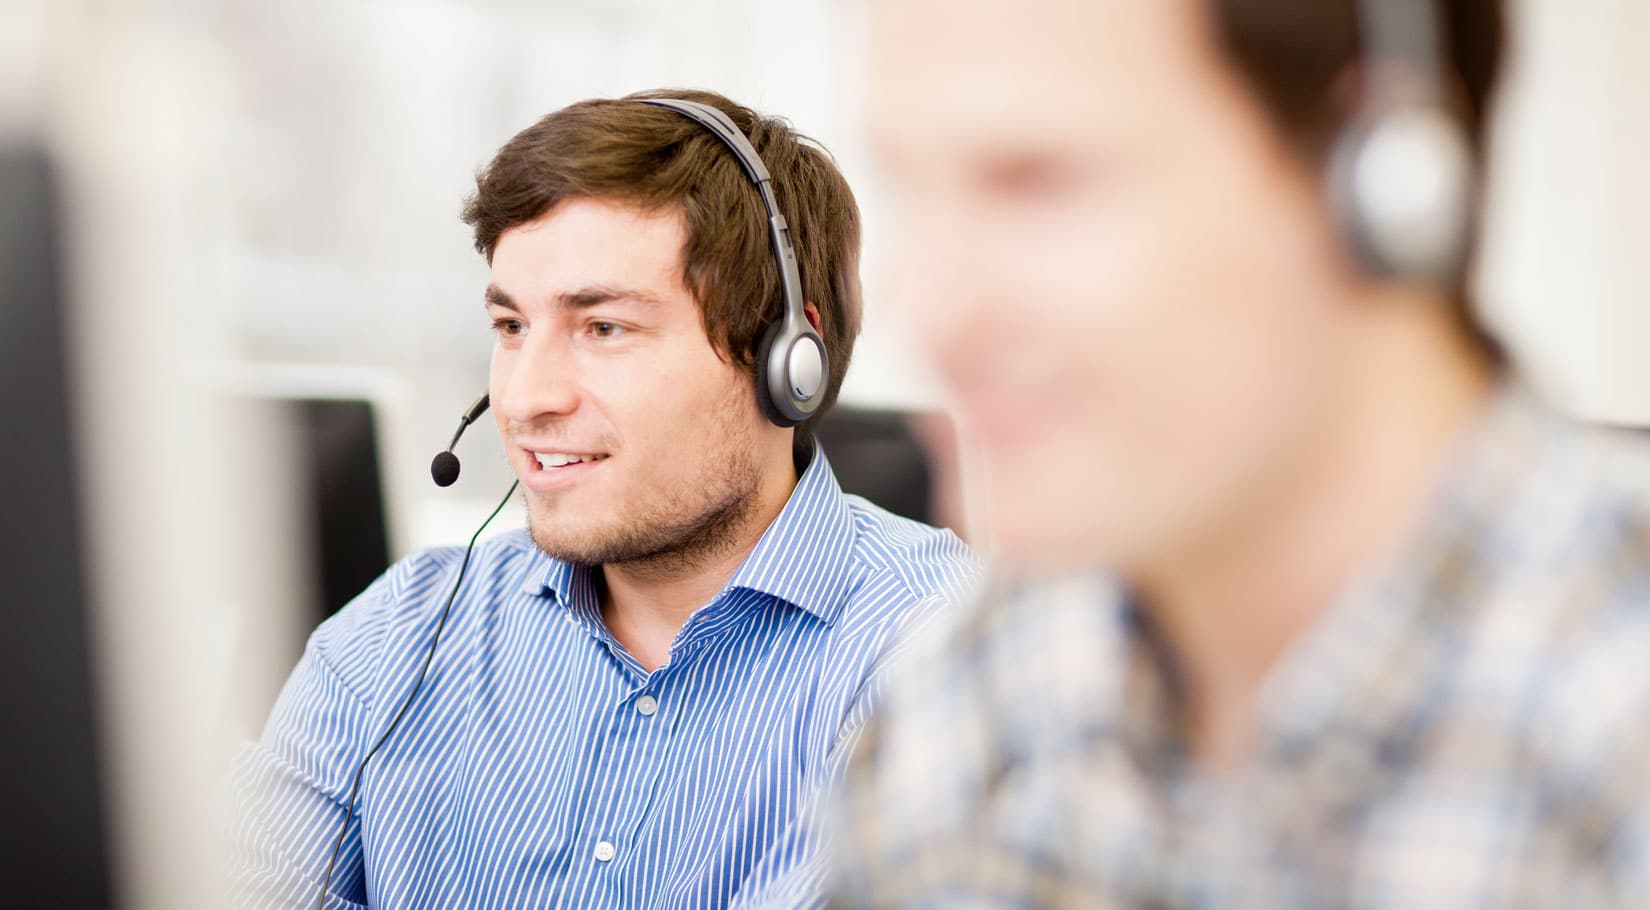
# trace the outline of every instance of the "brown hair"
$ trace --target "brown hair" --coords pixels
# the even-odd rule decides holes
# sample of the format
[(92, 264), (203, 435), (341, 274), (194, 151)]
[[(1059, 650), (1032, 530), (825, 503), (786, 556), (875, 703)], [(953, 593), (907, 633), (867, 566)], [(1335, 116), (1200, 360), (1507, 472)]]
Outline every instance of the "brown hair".
[(684, 219), (687, 235), (682, 253), (683, 280), (702, 308), (707, 335), (720, 352), (754, 373), (754, 351), (766, 328), (781, 317), (783, 296), (761, 199), (730, 150), (706, 128), (676, 112), (637, 102), (645, 98), (679, 98), (712, 105), (726, 113), (748, 138), (769, 169), (779, 207), (791, 228), (805, 300), (817, 307), (831, 372), (822, 407), (806, 426), (810, 427), (833, 406), (861, 327), (860, 216), (854, 195), (827, 152), (779, 119), (766, 117), (710, 91), (646, 91), (621, 98), (585, 100), (547, 115), (509, 140), (476, 176), (476, 191), (465, 203), (461, 218), (474, 229), (475, 248), (490, 260), (501, 233), (539, 218), (564, 199), (595, 198), (621, 200), (648, 211), (676, 209)]
[[(1305, 152), (1319, 156), (1348, 111), (1343, 100), (1332, 97), (1349, 72), (1354, 72), (1368, 50), (1359, 34), (1359, 0), (1211, 0), (1217, 32), (1226, 53), (1276, 122)], [(1476, 151), (1482, 156), (1486, 115), (1499, 72), (1504, 30), (1501, 0), (1395, 0), (1420, 3), (1437, 16), (1441, 40), (1440, 56), (1452, 101), (1456, 102)]]
[[(1329, 143), (1351, 112), (1349, 99), (1340, 96), (1368, 51), (1359, 34), (1359, 0), (1209, 0), (1217, 37), (1227, 57), (1275, 123), (1312, 167), (1322, 167)], [(1466, 126), (1480, 176), (1486, 159), (1486, 124), (1500, 69), (1504, 36), (1502, 0), (1429, 0), (1426, 11), (1435, 14), (1440, 30), (1440, 54), (1448, 97)], [(1458, 319), (1479, 348), (1493, 360), (1501, 360), (1499, 346), (1473, 318), (1462, 286), (1455, 289)], [(1377, 2), (1412, 2), (1408, 0), (1373, 0)]]

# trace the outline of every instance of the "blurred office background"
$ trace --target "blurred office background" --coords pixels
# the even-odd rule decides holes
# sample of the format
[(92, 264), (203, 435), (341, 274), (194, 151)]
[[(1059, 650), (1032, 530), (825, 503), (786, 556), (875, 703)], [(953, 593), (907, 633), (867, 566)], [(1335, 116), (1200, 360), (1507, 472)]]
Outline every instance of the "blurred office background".
[[(846, 404), (872, 408), (943, 408), (943, 397), (912, 357), (898, 314), (882, 304), (878, 194), (860, 132), (862, 0), (8, 0), (0, 9), (0, 143), (43, 147), (56, 174), (71, 460), (86, 583), (84, 602), (96, 810), (85, 823), (106, 829), (107, 885), (84, 906), (220, 907), (212, 872), (222, 846), (223, 771), (239, 737), (251, 735), (315, 615), (351, 577), (328, 577), (328, 552), (317, 552), (317, 498), (350, 503), (327, 527), (329, 545), (392, 558), (426, 545), (462, 542), (508, 482), (495, 436), (484, 427), (466, 438), (461, 482), (445, 492), (430, 485), (426, 464), (485, 381), (490, 344), (478, 300), (486, 272), (456, 214), (476, 168), (510, 135), (546, 111), (581, 98), (662, 86), (705, 86), (784, 117), (831, 149), (858, 192), (866, 217), (867, 325), (843, 393)], [(1513, 0), (1517, 28), (1510, 90), (1503, 99), (1482, 293), (1488, 313), (1539, 384), (1581, 416), (1650, 424), (1650, 167), (1650, 6), (1638, 0)], [(78, 831), (67, 822), (52, 831), (71, 850)], [(28, 830), (13, 837), (56, 850)]]

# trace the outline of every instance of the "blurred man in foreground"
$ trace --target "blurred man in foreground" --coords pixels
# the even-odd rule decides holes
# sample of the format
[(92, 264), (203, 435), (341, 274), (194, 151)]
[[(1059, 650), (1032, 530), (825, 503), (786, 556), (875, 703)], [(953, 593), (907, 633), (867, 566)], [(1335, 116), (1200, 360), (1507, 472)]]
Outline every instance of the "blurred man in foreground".
[(1550, 907), (1650, 902), (1650, 463), (1642, 445), (1566, 423), (1520, 386), (1465, 305), (1474, 179), (1500, 51), (1501, 13), (1493, 0), (1165, 0), (1161, 2), (889, 0), (874, 7), (872, 136), (898, 194), (903, 294), (960, 402), (965, 429), (984, 453), (989, 526), (1010, 565), (985, 601), (924, 638), (857, 753), (844, 799), (834, 893), (839, 906)]
[[(492, 270), (484, 308), (497, 337), (488, 389), (500, 436), (525, 494), (529, 529), (488, 539), (472, 554), (450, 547), (408, 557), (316, 631), (243, 770), (252, 799), (241, 828), (238, 886), (248, 907), (317, 906), (378, 908), (724, 908), (756, 880), (812, 858), (799, 813), (843, 768), (900, 632), (954, 598), (973, 562), (955, 535), (897, 517), (843, 492), (810, 430), (835, 400), (860, 324), (858, 206), (830, 157), (786, 126), (709, 92), (589, 100), (550, 114), (509, 141), (482, 172), (464, 215)], [(783, 329), (822, 339), (830, 370), (760, 386)], [(455, 591), (448, 622), (441, 602)]]

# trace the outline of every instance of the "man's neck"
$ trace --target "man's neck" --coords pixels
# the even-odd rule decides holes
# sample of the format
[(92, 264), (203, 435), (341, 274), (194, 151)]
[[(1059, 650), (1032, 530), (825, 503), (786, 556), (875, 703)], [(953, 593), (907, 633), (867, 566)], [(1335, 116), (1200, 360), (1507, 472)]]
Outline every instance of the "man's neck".
[(1194, 551), (1180, 554), (1160, 572), (1138, 579), (1141, 597), (1162, 633), (1186, 687), (1180, 728), (1201, 764), (1227, 771), (1245, 761), (1253, 746), (1255, 701), (1266, 675), (1292, 642), (1360, 575), (1396, 549), (1415, 524), (1458, 438), (1487, 400), (1493, 380), (1492, 368), (1455, 333), (1431, 329), (1425, 324), (1385, 326), (1388, 336), (1375, 343), (1315, 449), (1308, 453), (1288, 484)]
[(611, 634), (650, 672), (668, 660), (670, 646), (678, 632), (694, 612), (711, 601), (724, 587), (786, 505), (799, 479), (795, 468), (787, 461), (784, 468), (768, 472), (757, 492), (755, 502), (713, 548), (692, 554), (636, 563), (612, 564), (602, 566), (602, 616)]

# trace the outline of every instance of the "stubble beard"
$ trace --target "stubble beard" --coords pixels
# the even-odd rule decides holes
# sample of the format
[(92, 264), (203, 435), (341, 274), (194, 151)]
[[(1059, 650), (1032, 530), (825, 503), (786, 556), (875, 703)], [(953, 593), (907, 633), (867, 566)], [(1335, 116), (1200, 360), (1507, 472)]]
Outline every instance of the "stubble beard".
[(555, 517), (535, 517), (531, 501), (528, 506), (530, 536), (539, 550), (556, 559), (582, 566), (620, 566), (633, 573), (674, 574), (714, 561), (740, 542), (747, 526), (758, 509), (761, 474), (749, 428), (739, 424), (727, 406), (709, 431), (720, 443), (701, 476), (675, 489), (649, 492), (645, 507), (580, 536), (554, 534)]

